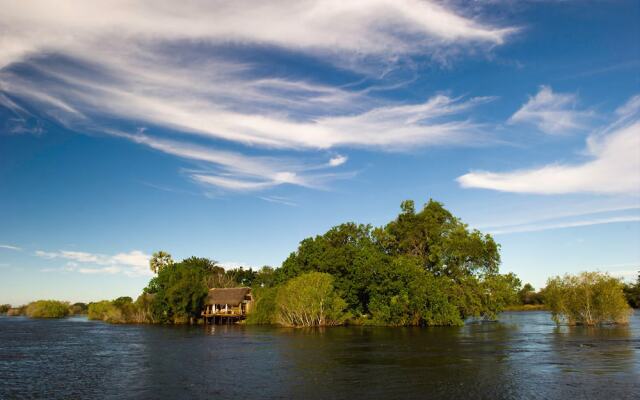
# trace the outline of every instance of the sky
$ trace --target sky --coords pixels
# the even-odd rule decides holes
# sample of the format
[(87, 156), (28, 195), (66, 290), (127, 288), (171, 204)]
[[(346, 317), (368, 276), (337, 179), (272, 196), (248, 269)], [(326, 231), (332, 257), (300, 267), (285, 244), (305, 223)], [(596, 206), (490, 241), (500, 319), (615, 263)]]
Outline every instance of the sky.
[(640, 271), (640, 8), (638, 1), (514, 1), (338, 0), (220, 1), (0, 1), (0, 290), (0, 303), (22, 304), (42, 297), (81, 302), (137, 295), (149, 280), (148, 255), (162, 248), (179, 260), (193, 255), (214, 259), (228, 267), (280, 266), (301, 240), (347, 221), (383, 225), (398, 215), (400, 202), (410, 198), (419, 205), (435, 198), (472, 228), (491, 234), (501, 246), (502, 272), (511, 272), (540, 289), (550, 276), (596, 269), (630, 280)]

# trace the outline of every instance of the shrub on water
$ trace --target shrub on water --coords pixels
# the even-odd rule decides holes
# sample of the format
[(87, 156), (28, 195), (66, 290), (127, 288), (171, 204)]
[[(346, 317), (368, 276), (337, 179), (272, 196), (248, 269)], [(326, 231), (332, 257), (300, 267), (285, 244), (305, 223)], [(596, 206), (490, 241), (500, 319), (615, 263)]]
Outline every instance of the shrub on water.
[(278, 322), (285, 326), (317, 326), (340, 325), (347, 319), (348, 315), (345, 311), (347, 304), (336, 291), (333, 285), (334, 279), (329, 273), (311, 272), (299, 276), (288, 281), (279, 289), (276, 298), (276, 305), (277, 309), (276, 316)]
[(631, 309), (627, 303), (623, 291), (623, 285), (621, 281), (606, 274), (597, 272), (584, 272), (578, 275), (566, 275), (562, 277), (556, 277), (548, 280), (545, 292), (545, 301), (552, 314), (552, 317), (557, 324), (566, 323), (570, 325), (593, 325), (613, 323), (627, 323), (631, 313)]
[(124, 314), (121, 309), (112, 301), (105, 300), (100, 302), (90, 303), (88, 307), (88, 318), (92, 320), (99, 320), (112, 323), (123, 323), (127, 322)]
[(248, 314), (246, 321), (247, 324), (272, 324), (276, 323), (276, 298), (278, 290), (278, 287), (261, 288), (260, 287), (253, 289), (253, 294), (255, 298), (255, 302), (253, 307)]
[(69, 302), (64, 302), (52, 300), (40, 300), (31, 303), (27, 306), (26, 311), (26, 316), (33, 318), (61, 318), (65, 317), (69, 315)]

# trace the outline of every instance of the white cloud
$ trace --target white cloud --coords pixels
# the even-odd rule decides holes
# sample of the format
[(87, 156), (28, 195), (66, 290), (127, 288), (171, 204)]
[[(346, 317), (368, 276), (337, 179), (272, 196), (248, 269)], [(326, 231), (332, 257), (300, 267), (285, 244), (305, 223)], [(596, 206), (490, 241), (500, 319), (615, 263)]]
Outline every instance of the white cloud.
[(585, 119), (589, 117), (589, 112), (581, 111), (576, 109), (577, 99), (574, 94), (553, 93), (551, 86), (541, 86), (539, 91), (535, 96), (530, 98), (509, 120), (510, 124), (521, 123), (529, 123), (535, 125), (542, 131), (549, 134), (559, 134), (568, 133), (581, 128), (585, 128)]
[[(190, 160), (201, 162), (215, 166), (217, 170), (191, 171), (186, 171), (188, 176), (195, 181), (207, 185), (233, 191), (252, 191), (261, 190), (284, 184), (288, 184), (312, 188), (322, 188), (327, 181), (353, 176), (352, 172), (337, 174), (317, 173), (316, 171), (340, 165), (332, 162), (314, 164), (302, 163), (292, 159), (254, 156), (253, 157), (234, 152), (218, 150), (214, 148), (170, 140), (154, 138), (143, 134), (128, 134), (116, 131), (109, 131), (113, 135), (122, 137), (165, 153)], [(346, 161), (346, 157), (338, 156), (344, 159), (342, 162)]]
[[(90, 117), (96, 120), (103, 116), (122, 118), (175, 129), (183, 133), (267, 148), (326, 149), (339, 146), (370, 147), (386, 150), (429, 145), (468, 143), (483, 140), (476, 135), (482, 128), (464, 115), (475, 107), (493, 100), (489, 97), (462, 99), (439, 94), (422, 103), (405, 105), (385, 104), (361, 94), (296, 82), (299, 101), (288, 105), (288, 94), (272, 86), (254, 85), (250, 79), (223, 71), (212, 86), (210, 79), (216, 70), (173, 71), (171, 67), (153, 64), (139, 70), (126, 67), (114, 75), (123, 77), (116, 80), (108, 76), (80, 78), (74, 68), (68, 65), (58, 68), (51, 66), (41, 72), (48, 77), (43, 81), (23, 78), (10, 72), (0, 73), (0, 81), (8, 92), (42, 102), (41, 90), (46, 89), (47, 98), (65, 98), (64, 106), (57, 107), (55, 101), (45, 101), (53, 110), (51, 115), (69, 125), (75, 124), (79, 130), (87, 126), (100, 130), (110, 130), (101, 124), (86, 120)], [(328, 107), (320, 104), (328, 89), (336, 103)], [(358, 97), (357, 108), (348, 105)], [(202, 92), (184, 87), (205, 88)], [(278, 85), (287, 86), (287, 82), (279, 81)], [(332, 108), (342, 106), (340, 113)]]
[(553, 194), (583, 193), (640, 195), (640, 121), (635, 121), (627, 125), (618, 128), (604, 135), (591, 135), (587, 141), (587, 154), (590, 160), (576, 164), (553, 164), (535, 168), (500, 173), (496, 172), (473, 171), (456, 179), (463, 188), (478, 188), (517, 193)]
[(329, 160), (329, 166), (334, 167), (340, 166), (341, 165), (345, 163), (348, 159), (348, 157), (341, 155), (337, 155)]
[(137, 250), (109, 255), (93, 253), (63, 250), (54, 252), (48, 252), (39, 250), (35, 252), (36, 256), (47, 259), (64, 259), (69, 260), (61, 270), (65, 272), (77, 272), (85, 274), (123, 274), (129, 276), (147, 276), (151, 275), (149, 264), (150, 255), (146, 254), (141, 251)]
[(0, 244), (0, 248), (5, 249), (17, 251), (21, 251), (23, 249), (17, 246), (4, 244)]
[(82, 51), (116, 41), (138, 42), (192, 40), (216, 44), (243, 43), (274, 45), (296, 50), (370, 54), (423, 53), (429, 49), (450, 47), (467, 43), (495, 45), (502, 43), (513, 28), (499, 28), (461, 16), (454, 11), (430, 1), (408, 0), (366, 0), (354, 1), (326, 0), (285, 0), (265, 2), (192, 1), (188, 4), (179, 4), (170, 0), (151, 2), (140, 0), (103, 2), (92, 4), (79, 0), (70, 0), (53, 3), (44, 1), (10, 2), (4, 4), (0, 23), (3, 27), (3, 34), (0, 38), (0, 68), (38, 52)]
[[(263, 190), (283, 184), (317, 187), (349, 174), (310, 174), (313, 167), (304, 162), (279, 161), (220, 151), (208, 145), (195, 146), (185, 142), (184, 134), (237, 143), (268, 151), (275, 149), (322, 150), (338, 147), (366, 147), (389, 150), (444, 144), (466, 144), (482, 140), (478, 134), (482, 128), (464, 115), (473, 107), (490, 98), (463, 99), (437, 95), (416, 104), (396, 104), (371, 96), (373, 88), (355, 89), (347, 84), (340, 87), (266, 73), (258, 61), (251, 63), (224, 49), (251, 46), (279, 47), (298, 54), (316, 57), (340, 67), (361, 71), (362, 66), (394, 64), (398, 58), (429, 55), (437, 59), (502, 44), (514, 29), (497, 27), (465, 16), (451, 7), (425, 0), (371, 0), (343, 1), (285, 0), (266, 2), (193, 1), (186, 5), (168, 1), (150, 3), (142, 0), (102, 2), (98, 4), (69, 0), (54, 4), (44, 1), (4, 3), (0, 19), (0, 91), (37, 108), (41, 113), (78, 132), (114, 132), (109, 122), (117, 119), (148, 128), (146, 136), (127, 137), (140, 144), (180, 157), (215, 164), (220, 171), (189, 173), (190, 179), (205, 185), (235, 191)], [(153, 136), (157, 126), (174, 130), (179, 139), (168, 141)], [(348, 159), (338, 155), (325, 164), (330, 167), (340, 166)], [(0, 92), (6, 103), (21, 106)], [(21, 62), (21, 69), (11, 67)]]

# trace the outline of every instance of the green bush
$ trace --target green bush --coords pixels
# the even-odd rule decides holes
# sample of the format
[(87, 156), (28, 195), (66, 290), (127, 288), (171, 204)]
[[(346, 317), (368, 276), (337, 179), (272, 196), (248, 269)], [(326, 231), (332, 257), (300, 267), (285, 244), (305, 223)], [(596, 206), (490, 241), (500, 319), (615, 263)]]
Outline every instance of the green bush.
[(31, 318), (62, 318), (69, 315), (69, 302), (64, 302), (52, 300), (40, 300), (28, 304), (26, 311), (26, 315)]
[(112, 301), (106, 300), (89, 304), (88, 309), (88, 318), (92, 320), (99, 320), (111, 323), (125, 323), (130, 322), (128, 317), (132, 307), (131, 298), (125, 298), (129, 300), (122, 301), (123, 297)]
[(333, 286), (334, 278), (328, 273), (312, 272), (298, 276), (285, 283), (278, 291), (276, 298), (276, 318), (278, 323), (285, 326), (316, 326), (341, 325), (349, 315), (344, 311), (347, 304), (338, 294)]
[(278, 291), (278, 287), (260, 288), (253, 288), (254, 303), (247, 316), (246, 323), (257, 325), (261, 324), (265, 325), (277, 323), (276, 312), (276, 298)]
[(551, 311), (552, 317), (557, 324), (566, 323), (570, 325), (594, 325), (610, 323), (627, 323), (632, 310), (627, 303), (623, 291), (623, 285), (621, 281), (606, 274), (597, 272), (584, 272), (578, 275), (566, 275), (562, 277), (556, 277), (548, 280), (545, 292), (545, 303)]
[(206, 284), (207, 279), (216, 267), (213, 261), (203, 258), (192, 257), (173, 264), (159, 270), (157, 277), (153, 278), (144, 292), (153, 295), (152, 303), (150, 309), (153, 320), (162, 323), (187, 323), (200, 317), (204, 302), (208, 292), (208, 288)]
[(399, 257), (383, 270), (377, 271), (377, 283), (371, 290), (371, 300), (368, 307), (371, 314), (371, 319), (360, 319), (361, 323), (376, 325), (406, 326), (445, 325), (461, 325), (463, 321), (457, 308), (450, 300), (452, 292), (452, 279), (445, 277), (437, 277), (421, 268), (417, 259), (406, 257)]
[(5, 314), (12, 308), (10, 304), (4, 304), (0, 305), (0, 314)]
[(112, 301), (105, 300), (88, 304), (88, 318), (92, 320), (98, 320), (113, 323), (153, 323), (154, 321), (150, 310), (154, 295), (142, 293), (135, 302), (128, 296), (118, 298)]
[(112, 303), (113, 302), (106, 300), (101, 301), (89, 303), (88, 308), (88, 319), (93, 320), (106, 320), (107, 315), (112, 308), (115, 308)]

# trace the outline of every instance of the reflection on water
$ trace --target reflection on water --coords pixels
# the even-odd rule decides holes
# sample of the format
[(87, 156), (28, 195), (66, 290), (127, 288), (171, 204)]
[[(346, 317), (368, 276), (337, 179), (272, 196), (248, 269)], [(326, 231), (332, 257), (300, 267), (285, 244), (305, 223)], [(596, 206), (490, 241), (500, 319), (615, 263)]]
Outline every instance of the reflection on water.
[(503, 313), (500, 323), (470, 324), (457, 328), (393, 328), (343, 327), (320, 329), (289, 329), (269, 327), (218, 326), (176, 327), (111, 325), (79, 319), (55, 320), (32, 320), (21, 318), (0, 318), (0, 399), (29, 398), (304, 398), (434, 398), (540, 399), (599, 398), (613, 399), (636, 398), (640, 390), (640, 315), (636, 312), (629, 326), (597, 328), (575, 327), (556, 327), (546, 312)]

